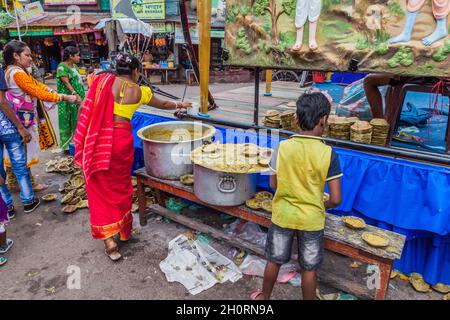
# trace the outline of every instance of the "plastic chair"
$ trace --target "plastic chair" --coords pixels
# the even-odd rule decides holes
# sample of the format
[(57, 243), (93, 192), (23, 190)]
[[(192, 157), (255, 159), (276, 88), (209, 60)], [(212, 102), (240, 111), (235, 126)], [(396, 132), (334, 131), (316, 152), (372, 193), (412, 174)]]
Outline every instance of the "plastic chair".
[(196, 78), (196, 77), (195, 73), (193, 69), (188, 69), (184, 71), (186, 72), (185, 73), (186, 79), (189, 85), (192, 85), (194, 82), (198, 82)]

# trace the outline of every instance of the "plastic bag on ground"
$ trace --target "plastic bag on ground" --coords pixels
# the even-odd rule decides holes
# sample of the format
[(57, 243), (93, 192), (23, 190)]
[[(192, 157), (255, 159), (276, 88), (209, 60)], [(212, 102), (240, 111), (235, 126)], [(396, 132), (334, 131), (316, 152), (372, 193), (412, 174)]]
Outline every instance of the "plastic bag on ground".
[[(239, 267), (241, 272), (246, 275), (263, 277), (267, 261), (257, 256), (251, 255), (247, 255), (247, 256)], [(290, 262), (281, 266), (277, 280), (278, 283), (288, 283), (290, 280), (295, 279), (294, 284), (300, 287), (301, 280), (297, 277), (300, 275), (296, 271), (299, 267), (297, 263)]]
[(225, 232), (241, 239), (248, 241), (253, 244), (257, 245), (264, 248), (266, 243), (267, 233), (263, 232), (259, 225), (252, 222), (243, 221), (243, 220), (238, 219), (232, 223), (225, 228)]

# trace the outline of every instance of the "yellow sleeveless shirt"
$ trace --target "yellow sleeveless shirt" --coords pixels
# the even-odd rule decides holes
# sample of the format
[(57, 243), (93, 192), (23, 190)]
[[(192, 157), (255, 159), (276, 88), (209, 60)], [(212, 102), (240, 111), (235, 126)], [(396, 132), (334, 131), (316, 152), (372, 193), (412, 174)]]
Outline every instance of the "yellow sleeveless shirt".
[(331, 159), (332, 149), (328, 146), (318, 137), (294, 135), (289, 139), (281, 142), (279, 146), (276, 164), (277, 182), (277, 188), (272, 205), (272, 222), (280, 227), (305, 231), (318, 231), (324, 229), (325, 223), (325, 207), (323, 201), (323, 194)]
[[(141, 97), (140, 101), (134, 104), (125, 104), (114, 102), (114, 114), (131, 120), (136, 110), (142, 105), (149, 104), (153, 96), (152, 92), (150, 88), (145, 86), (141, 86)], [(120, 93), (121, 102), (122, 101), (125, 93), (125, 86), (123, 86)]]

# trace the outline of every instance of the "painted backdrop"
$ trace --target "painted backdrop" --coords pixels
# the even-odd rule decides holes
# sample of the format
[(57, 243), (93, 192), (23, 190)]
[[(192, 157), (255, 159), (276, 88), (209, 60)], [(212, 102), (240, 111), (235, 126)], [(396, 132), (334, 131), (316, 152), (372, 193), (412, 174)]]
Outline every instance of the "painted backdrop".
[(450, 76), (450, 50), (449, 25), (450, 0), (383, 0), (375, 1), (353, 0), (226, 0), (226, 46), (230, 52), (230, 58), (227, 63), (233, 65), (332, 71), (345, 71), (349, 69), (350, 61), (355, 58), (359, 70), (363, 72), (384, 72), (411, 75)]

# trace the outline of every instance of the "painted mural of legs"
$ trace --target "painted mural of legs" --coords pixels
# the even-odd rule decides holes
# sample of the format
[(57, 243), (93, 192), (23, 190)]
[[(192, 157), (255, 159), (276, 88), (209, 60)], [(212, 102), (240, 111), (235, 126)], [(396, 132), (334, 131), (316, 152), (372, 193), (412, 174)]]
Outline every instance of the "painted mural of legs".
[(316, 39), (317, 24), (317, 20), (313, 22), (310, 22), (309, 25), (309, 47), (311, 51), (314, 51), (318, 49), (318, 45)]
[(448, 35), (447, 26), (447, 18), (437, 19), (437, 25), (435, 31), (430, 35), (422, 39), (422, 43), (427, 46), (429, 46), (435, 42), (441, 39), (446, 37)]
[(396, 37), (389, 40), (389, 43), (393, 44), (396, 43), (409, 42), (411, 39), (412, 33), (417, 17), (419, 13), (419, 10), (418, 10), (414, 12), (407, 12), (406, 21), (402, 33)]
[(296, 43), (294, 45), (292, 49), (295, 51), (300, 51), (302, 47), (303, 43), (303, 41), (304, 27), (297, 29)]

